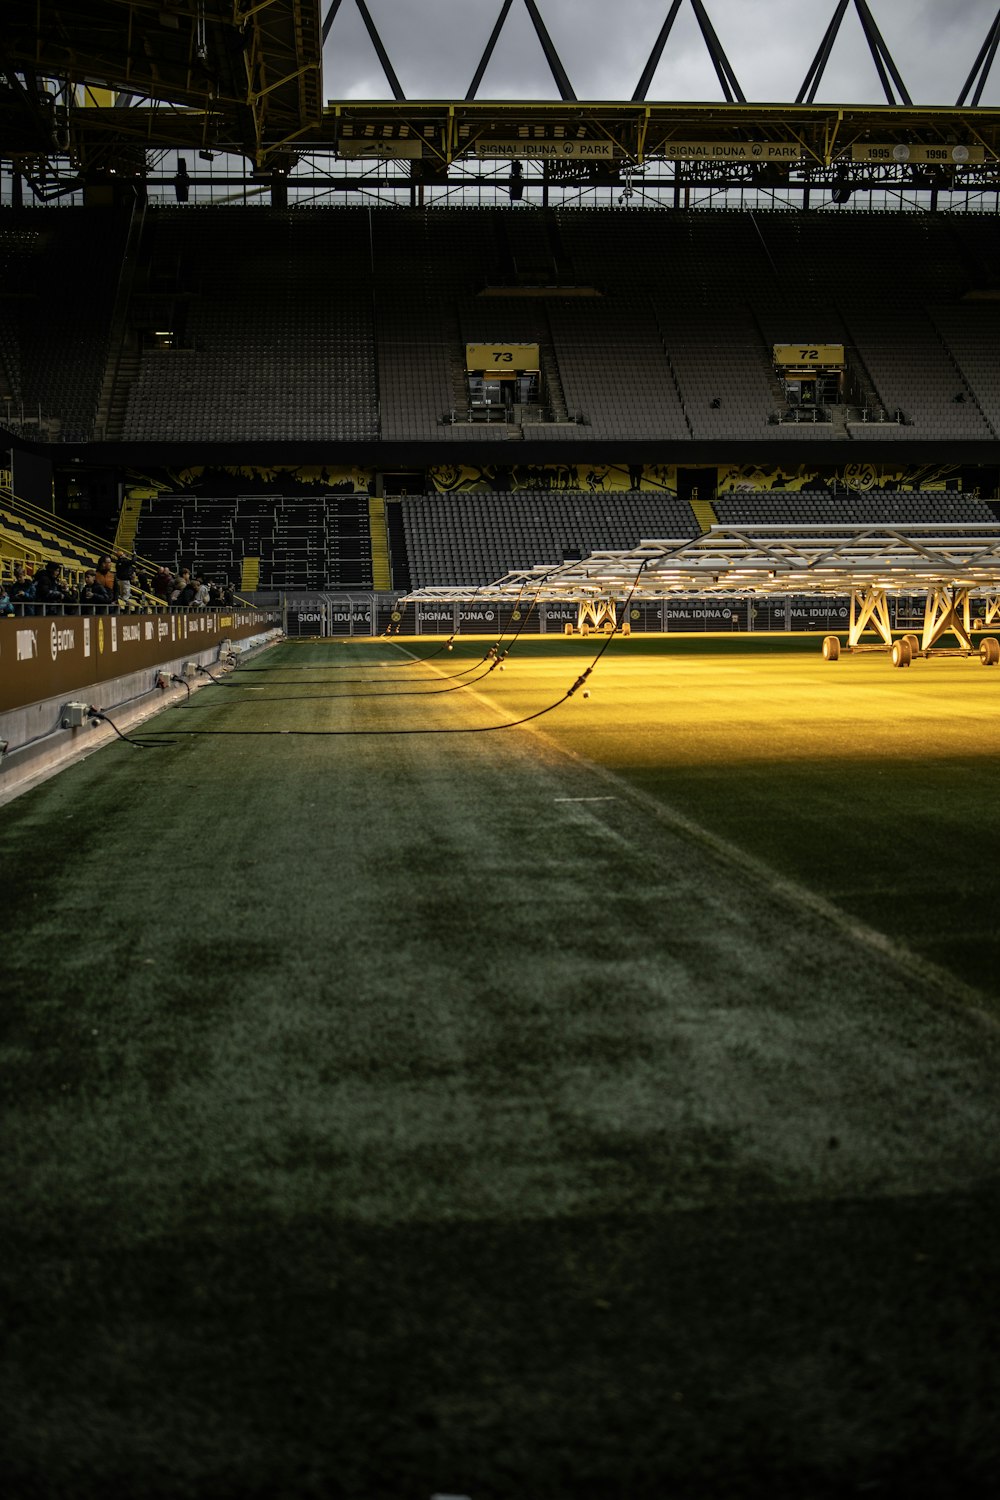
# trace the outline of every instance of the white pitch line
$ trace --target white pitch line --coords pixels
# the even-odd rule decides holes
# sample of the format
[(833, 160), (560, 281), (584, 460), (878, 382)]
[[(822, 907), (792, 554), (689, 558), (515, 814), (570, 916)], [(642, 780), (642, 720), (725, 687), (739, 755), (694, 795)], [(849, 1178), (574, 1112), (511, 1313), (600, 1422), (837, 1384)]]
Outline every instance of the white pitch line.
[(557, 797), (552, 800), (557, 803), (580, 802), (607, 802), (619, 799), (614, 796), (591, 796), (587, 797)]
[[(1000, 1019), (990, 1010), (988, 997), (955, 976), (846, 912), (817, 893), (787, 877), (754, 856), (641, 789), (633, 786), (617, 773), (558, 743), (534, 723), (515, 725), (543, 742), (551, 752), (576, 763), (595, 777), (618, 788), (624, 800), (643, 808), (650, 816), (679, 835), (701, 845), (723, 861), (747, 875), (776, 896), (826, 922), (837, 931), (878, 955), (931, 991), (930, 998), (955, 1010), (955, 1002), (992, 1031), (1000, 1031)], [(471, 686), (465, 690), (495, 713), (499, 705)], [(615, 796), (595, 800), (618, 800)]]

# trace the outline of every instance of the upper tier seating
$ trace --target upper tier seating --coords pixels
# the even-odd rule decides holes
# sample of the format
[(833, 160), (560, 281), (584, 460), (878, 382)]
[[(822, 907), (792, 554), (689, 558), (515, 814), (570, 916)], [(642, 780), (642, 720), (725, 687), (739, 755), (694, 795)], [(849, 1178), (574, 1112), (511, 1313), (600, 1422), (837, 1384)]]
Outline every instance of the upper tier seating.
[(803, 489), (795, 492), (763, 491), (720, 497), (713, 505), (719, 523), (730, 525), (758, 523), (779, 525), (850, 524), (898, 525), (903, 528), (909, 523), (940, 523), (945, 524), (996, 523), (996, 517), (988, 504), (976, 498), (949, 491), (897, 491), (873, 490), (856, 494), (831, 494), (827, 491)]
[(122, 436), (128, 441), (163, 437), (246, 441), (262, 437), (370, 439), (378, 433), (367, 214), (352, 209), (332, 214), (273, 213), (239, 209), (191, 210), (161, 210), (148, 216), (133, 323), (147, 306), (171, 306), (173, 347), (156, 347), (146, 327), (139, 371), (130, 390)]
[[(92, 438), (101, 391), (125, 441), (456, 442), (494, 445), (522, 436), (522, 425), (468, 421), (463, 345), (477, 340), (539, 343), (542, 374), (541, 407), (520, 417), (536, 438), (540, 419), (563, 448), (583, 440), (689, 443), (803, 440), (995, 441), (1000, 433), (1000, 385), (993, 373), (992, 351), (1000, 326), (995, 280), (1000, 224), (995, 215), (651, 209), (293, 208), (187, 206), (148, 208), (133, 264), (123, 267), (127, 220), (107, 209), (0, 209), (0, 394), (13, 414), (39, 412), (61, 421), (60, 437)], [(776, 422), (790, 408), (771, 359), (774, 342), (843, 342), (847, 360), (847, 400), (813, 423)]]
[(110, 210), (53, 208), (0, 210), (0, 369), (6, 383), (0, 397), (11, 398), (0, 408), (28, 430), (42, 419), (42, 434), (66, 441), (88, 440), (94, 435), (94, 423), (107, 360), (116, 297), (128, 230), (128, 216)]

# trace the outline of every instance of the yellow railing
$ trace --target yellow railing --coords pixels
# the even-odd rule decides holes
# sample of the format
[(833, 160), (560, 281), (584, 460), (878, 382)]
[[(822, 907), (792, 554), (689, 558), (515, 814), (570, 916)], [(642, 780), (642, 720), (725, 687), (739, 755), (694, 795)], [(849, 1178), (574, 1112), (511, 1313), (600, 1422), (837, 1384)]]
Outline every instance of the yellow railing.
[(96, 558), (102, 555), (112, 555), (115, 546), (104, 536), (100, 536), (63, 519), (17, 495), (9, 488), (1, 488), (0, 493), (0, 504), (12, 516), (58, 535), (62, 541), (71, 543), (81, 553)]
[[(5, 499), (0, 505), (0, 562), (4, 580), (9, 582), (13, 575), (13, 567), (17, 562), (27, 566), (32, 574), (49, 561), (58, 562), (63, 570), (63, 581), (73, 589), (79, 589), (85, 571), (93, 567), (96, 556), (107, 554), (98, 549), (81, 547), (79, 540), (63, 537), (49, 526), (43, 526), (8, 511)], [(131, 595), (134, 605), (149, 610), (162, 607), (162, 601), (134, 582)]]
[(369, 499), (369, 519), (373, 588), (379, 591), (388, 591), (391, 587), (391, 571), (384, 499), (372, 495)]
[(115, 551), (132, 552), (143, 500), (127, 495), (123, 501), (115, 537)]

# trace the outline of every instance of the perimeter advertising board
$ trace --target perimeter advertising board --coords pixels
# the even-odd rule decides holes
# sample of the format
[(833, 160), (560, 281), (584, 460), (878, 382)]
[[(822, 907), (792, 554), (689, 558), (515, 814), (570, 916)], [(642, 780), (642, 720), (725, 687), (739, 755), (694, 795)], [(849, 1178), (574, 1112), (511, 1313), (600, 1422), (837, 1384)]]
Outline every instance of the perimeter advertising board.
[(286, 634), (291, 637), (310, 636), (323, 636), (325, 632), (325, 619), (322, 601), (301, 601), (298, 605), (287, 609), (285, 623)]
[(544, 623), (543, 629), (547, 633), (565, 633), (565, 626), (570, 623), (575, 629), (578, 613), (578, 608), (576, 604), (569, 601), (564, 602), (548, 601), (539, 607), (543, 613)]
[(663, 630), (670, 632), (702, 632), (746, 630), (748, 621), (748, 600), (712, 598), (708, 599), (666, 600), (663, 606)]
[(655, 632), (663, 630), (663, 606), (660, 601), (646, 600), (633, 600), (626, 610), (619, 609), (619, 619), (621, 623), (627, 621), (632, 631), (643, 632)]
[(847, 630), (849, 622), (849, 600), (824, 596), (795, 598), (789, 602), (789, 628), (793, 631), (808, 631), (822, 629)]
[(372, 606), (370, 600), (331, 599), (327, 607), (328, 633), (332, 636), (367, 636), (372, 634)]
[(820, 595), (816, 596), (797, 596), (793, 598), (761, 596), (753, 601), (755, 615), (754, 628), (759, 631), (811, 631), (822, 630), (843, 631), (847, 629), (849, 617), (849, 599), (842, 597)]
[(450, 634), (455, 630), (456, 614), (456, 605), (443, 601), (443, 603), (418, 604), (416, 608), (415, 634)]
[(138, 671), (152, 669), (185, 653), (202, 653), (225, 639), (245, 639), (281, 625), (275, 612), (234, 610), (146, 615), (28, 616), (0, 619), (0, 712), (71, 693)]

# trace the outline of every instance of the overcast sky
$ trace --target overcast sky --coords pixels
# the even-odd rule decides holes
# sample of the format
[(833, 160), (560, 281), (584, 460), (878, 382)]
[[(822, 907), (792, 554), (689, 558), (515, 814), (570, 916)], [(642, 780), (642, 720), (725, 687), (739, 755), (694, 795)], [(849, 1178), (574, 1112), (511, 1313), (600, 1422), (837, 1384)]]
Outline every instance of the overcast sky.
[[(464, 98), (501, 7), (501, 0), (368, 0), (368, 5), (407, 99)], [(578, 99), (630, 99), (670, 7), (670, 0), (538, 0), (538, 7)], [(705, 0), (705, 7), (747, 100), (778, 103), (794, 101), (836, 8), (836, 0)], [(954, 105), (998, 11), (996, 0), (869, 0), (869, 8), (915, 105)], [(479, 99), (551, 99), (559, 97), (523, 0), (515, 0), (478, 94)], [(354, 0), (343, 0), (324, 51), (324, 98), (387, 99), (393, 97)], [(649, 92), (648, 99), (720, 101), (723, 96), (689, 0), (683, 2)], [(844, 18), (816, 100), (827, 103), (886, 103), (853, 2)], [(981, 104), (1000, 106), (1000, 59), (997, 55)]]

